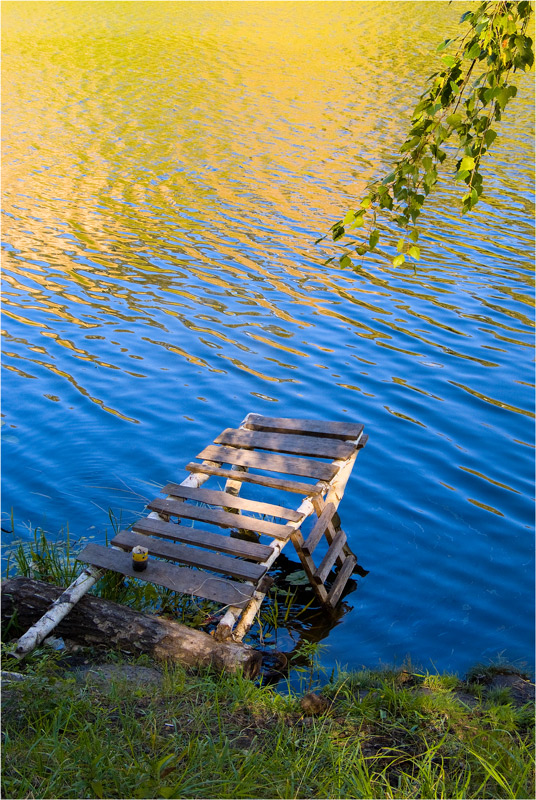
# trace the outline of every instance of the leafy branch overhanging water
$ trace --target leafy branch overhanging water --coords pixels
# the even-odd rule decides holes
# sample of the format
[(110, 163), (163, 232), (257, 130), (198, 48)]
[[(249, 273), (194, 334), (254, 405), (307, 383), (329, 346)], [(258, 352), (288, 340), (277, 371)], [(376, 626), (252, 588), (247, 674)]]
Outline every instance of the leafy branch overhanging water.
[[(439, 53), (458, 43), (455, 53), (442, 55), (443, 69), (428, 76), (428, 84), (413, 112), (408, 135), (389, 174), (370, 183), (357, 209), (352, 209), (330, 228), (332, 240), (337, 241), (359, 229), (362, 239), (349, 242), (339, 260), (341, 267), (352, 267), (352, 253), (361, 256), (374, 251), (391, 259), (393, 266), (399, 267), (408, 259), (420, 260), (418, 221), (426, 199), (438, 182), (450, 146), (455, 152), (454, 180), (466, 184), (462, 200), (462, 215), (474, 208), (483, 193), (482, 160), (498, 135), (492, 123), (500, 121), (507, 104), (517, 93), (517, 87), (511, 80), (512, 73), (531, 70), (534, 62), (533, 42), (526, 32), (533, 13), (532, 3), (523, 2), (482, 2), (475, 11), (467, 11), (461, 17), (460, 24), (469, 23), (470, 29), (455, 39), (447, 39), (438, 46)], [(396, 255), (389, 255), (376, 249), (385, 233), (391, 240), (386, 243), (394, 247), (393, 228), (398, 228), (401, 234), (396, 242)]]

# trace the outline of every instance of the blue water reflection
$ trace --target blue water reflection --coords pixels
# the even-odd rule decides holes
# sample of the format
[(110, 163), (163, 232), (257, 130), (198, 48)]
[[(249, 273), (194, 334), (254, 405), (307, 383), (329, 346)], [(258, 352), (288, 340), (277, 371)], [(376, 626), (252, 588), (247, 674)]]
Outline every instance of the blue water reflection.
[[(447, 3), (420, 4), (418, 25), (413, 25), (412, 4), (359, 4), (361, 15), (340, 15), (339, 3), (291, 4), (199, 4), (198, 15), (187, 15), (188, 4), (127, 4), (101, 4), (90, 20), (83, 4), (5, 4), (4, 69), (5, 129), (3, 416), (3, 522), (13, 513), (18, 535), (29, 536), (28, 525), (42, 525), (53, 534), (68, 523), (73, 534), (103, 540), (111, 530), (108, 513), (129, 524), (165, 482), (185, 478), (184, 465), (226, 425), (237, 425), (247, 413), (363, 421), (370, 436), (346, 491), (340, 513), (350, 540), (368, 574), (346, 600), (352, 607), (330, 634), (325, 662), (357, 666), (411, 659), (427, 667), (457, 670), (498, 655), (530, 662), (533, 651), (533, 477), (534, 473), (532, 79), (521, 75), (519, 93), (489, 161), (486, 196), (473, 214), (460, 220), (454, 191), (444, 185), (427, 213), (419, 267), (395, 270), (373, 259), (348, 272), (323, 263), (332, 252), (312, 245), (377, 170), (386, 168), (418, 90), (414, 81), (429, 69), (439, 25), (449, 34), (458, 15)], [(392, 60), (377, 45), (379, 25)]]

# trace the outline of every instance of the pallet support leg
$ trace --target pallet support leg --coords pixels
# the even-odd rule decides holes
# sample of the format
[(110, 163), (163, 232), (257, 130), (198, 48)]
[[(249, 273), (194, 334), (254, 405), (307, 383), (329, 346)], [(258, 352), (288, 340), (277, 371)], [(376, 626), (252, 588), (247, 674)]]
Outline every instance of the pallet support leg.
[[(234, 607), (229, 608), (220, 622), (214, 634), (216, 639), (222, 641), (230, 637), (235, 641), (241, 641), (251, 626), (267, 593), (256, 591), (244, 610)], [(315, 511), (311, 499), (306, 497), (297, 510), (304, 517), (298, 522), (289, 522), (290, 526), (298, 530), (305, 518)], [(282, 550), (288, 541), (275, 540), (270, 544), (273, 550), (272, 554), (263, 564), (269, 569), (279, 556)], [(236, 631), (232, 631), (236, 624)]]

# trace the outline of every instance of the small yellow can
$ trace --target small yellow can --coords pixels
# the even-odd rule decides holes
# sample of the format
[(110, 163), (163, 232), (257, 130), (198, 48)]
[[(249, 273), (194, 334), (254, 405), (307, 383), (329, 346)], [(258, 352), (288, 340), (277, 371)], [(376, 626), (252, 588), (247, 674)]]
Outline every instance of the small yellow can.
[(147, 568), (148, 558), (148, 549), (141, 546), (137, 546), (132, 549), (132, 566), (135, 571), (142, 571)]

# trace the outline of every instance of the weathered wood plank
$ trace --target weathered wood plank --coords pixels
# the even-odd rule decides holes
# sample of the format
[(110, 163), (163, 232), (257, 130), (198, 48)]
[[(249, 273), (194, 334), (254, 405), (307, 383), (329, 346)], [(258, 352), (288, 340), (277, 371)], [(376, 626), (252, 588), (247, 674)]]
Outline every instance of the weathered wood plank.
[(360, 435), (364, 428), (362, 424), (342, 422), (333, 422), (321, 420), (305, 419), (277, 418), (251, 414), (247, 418), (245, 427), (252, 430), (309, 435), (344, 440), (354, 440)]
[(134, 524), (134, 529), (146, 534), (154, 535), (174, 541), (188, 543), (201, 547), (260, 562), (264, 561), (272, 555), (273, 550), (271, 546), (261, 544), (212, 532), (150, 518), (144, 518)]
[(280, 455), (275, 455), (225, 447), (209, 445), (196, 457), (202, 460), (213, 461), (219, 463), (227, 463), (255, 468), (278, 473), (289, 474), (320, 479), (328, 481), (332, 479), (337, 472), (338, 468), (331, 464), (311, 460)]
[(340, 555), (347, 541), (347, 537), (343, 530), (339, 530), (335, 535), (322, 561), (314, 574), (314, 578), (319, 582), (323, 583)]
[(276, 432), (261, 432), (227, 428), (214, 441), (219, 444), (248, 448), (250, 447), (274, 452), (334, 459), (346, 459), (355, 451), (355, 445), (343, 441), (311, 436), (301, 436)]
[(174, 565), (152, 559), (145, 572), (137, 572), (132, 569), (132, 559), (129, 554), (92, 543), (86, 546), (76, 559), (101, 568), (112, 570), (129, 577), (144, 580), (184, 594), (190, 594), (227, 605), (242, 607), (246, 605), (254, 591), (255, 587), (249, 584), (240, 584), (226, 578), (209, 575), (200, 571)]
[(237, 528), (251, 531), (284, 540), (288, 539), (292, 529), (288, 526), (274, 523), (243, 515), (239, 515), (224, 511), (216, 510), (190, 505), (178, 500), (158, 498), (147, 504), (148, 508), (157, 512), (188, 519), (196, 520), (227, 528)]
[(320, 541), (330, 520), (335, 512), (335, 507), (333, 503), (328, 503), (325, 506), (308, 536), (303, 545), (303, 549), (307, 557), (311, 555)]
[(352, 573), (357, 562), (356, 557), (352, 554), (347, 556), (345, 561), (334, 581), (327, 598), (327, 604), (334, 607), (339, 599)]
[(266, 572), (265, 566), (212, 552), (208, 550), (203, 550), (182, 544), (178, 544), (138, 533), (122, 530), (111, 541), (111, 546), (117, 546), (129, 551), (134, 547), (139, 545), (148, 549), (150, 555), (165, 558), (181, 563), (229, 575), (236, 578), (257, 582)]
[(185, 469), (190, 472), (195, 473), (197, 472), (210, 475), (228, 478), (234, 481), (244, 482), (307, 496), (319, 494), (325, 489), (325, 485), (321, 483), (314, 484), (310, 484), (246, 472), (215, 467), (195, 462), (191, 462), (186, 465)]
[(240, 509), (298, 522), (303, 517), (295, 509), (291, 509), (234, 495), (226, 492), (200, 488), (190, 488), (174, 483), (169, 483), (161, 489), (164, 494), (222, 507)]

